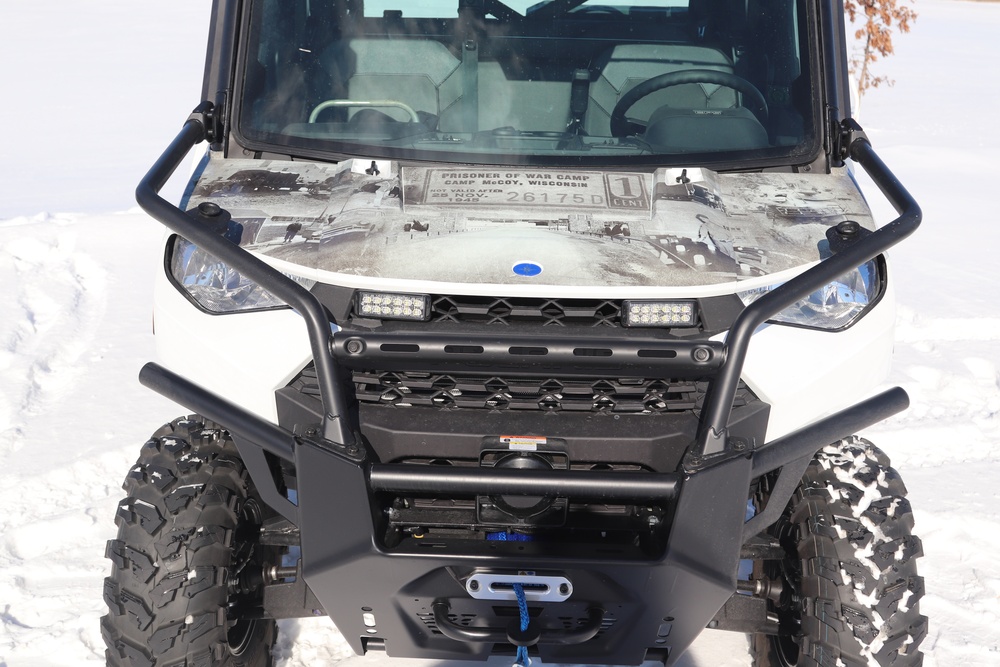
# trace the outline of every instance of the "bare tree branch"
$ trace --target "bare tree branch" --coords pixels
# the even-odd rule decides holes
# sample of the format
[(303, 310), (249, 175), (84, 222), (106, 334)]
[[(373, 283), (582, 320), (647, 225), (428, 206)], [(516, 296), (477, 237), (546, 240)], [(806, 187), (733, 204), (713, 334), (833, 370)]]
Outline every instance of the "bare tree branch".
[(856, 39), (863, 41), (864, 46), (861, 52), (850, 57), (850, 71), (855, 76), (859, 100), (869, 88), (878, 87), (882, 84), (893, 85), (894, 81), (885, 75), (877, 75), (873, 73), (872, 66), (875, 62), (894, 53), (892, 38), (893, 25), (901, 33), (909, 32), (911, 24), (916, 21), (917, 15), (913, 9), (903, 4), (903, 0), (844, 0), (845, 11), (851, 23), (856, 25), (860, 24), (854, 35)]

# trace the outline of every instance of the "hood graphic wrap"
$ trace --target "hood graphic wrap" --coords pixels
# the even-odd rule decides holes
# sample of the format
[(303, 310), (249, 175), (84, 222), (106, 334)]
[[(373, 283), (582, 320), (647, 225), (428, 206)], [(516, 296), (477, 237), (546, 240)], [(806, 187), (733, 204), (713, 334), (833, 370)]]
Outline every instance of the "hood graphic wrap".
[(186, 209), (210, 200), (230, 212), (237, 225), (228, 236), (253, 252), (322, 272), (324, 281), (356, 283), (365, 278), (474, 284), (597, 287), (713, 285), (764, 276), (818, 261), (830, 253), (825, 230), (847, 219), (874, 230), (872, 215), (845, 168), (825, 175), (771, 173), (720, 174), (704, 169), (660, 169), (651, 174), (548, 169), (398, 165), (390, 161), (352, 160), (330, 165), (304, 162), (210, 159), (185, 196)]

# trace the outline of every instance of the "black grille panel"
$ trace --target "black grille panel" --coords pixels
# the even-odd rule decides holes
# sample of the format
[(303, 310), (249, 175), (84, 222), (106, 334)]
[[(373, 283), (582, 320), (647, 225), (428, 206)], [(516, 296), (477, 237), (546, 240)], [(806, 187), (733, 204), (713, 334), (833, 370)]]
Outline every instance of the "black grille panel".
[[(353, 373), (358, 401), (404, 408), (418, 406), (446, 409), (526, 410), (548, 412), (574, 412), (648, 414), (681, 412), (699, 408), (708, 386), (708, 381), (648, 379), (610, 379), (588, 380), (557, 378), (532, 378), (463, 374), (445, 374), (387, 371)], [(742, 384), (735, 405), (746, 404), (745, 389)]]
[[(589, 620), (586, 616), (560, 616), (555, 619), (564, 631), (575, 630), (585, 625)], [(419, 620), (425, 625), (432, 635), (442, 635), (431, 612), (422, 611), (416, 614)], [(464, 627), (471, 627), (477, 618), (477, 614), (448, 614), (448, 618), (451, 622)], [(618, 619), (606, 612), (598, 632), (594, 637), (599, 637), (611, 629)], [(517, 609), (513, 609), (511, 613), (516, 613)]]
[(616, 327), (621, 326), (621, 301), (594, 299), (552, 299), (521, 297), (509, 297), (505, 298), (447, 295), (432, 296), (432, 307), (431, 322), (445, 322), (510, 325), (515, 323), (551, 326)]
[[(433, 613), (429, 612), (421, 612), (416, 615), (430, 631), (434, 635), (442, 635), (443, 633), (439, 630), (436, 622)], [(453, 623), (465, 627), (470, 627), (476, 618), (476, 614), (448, 614), (448, 619)]]

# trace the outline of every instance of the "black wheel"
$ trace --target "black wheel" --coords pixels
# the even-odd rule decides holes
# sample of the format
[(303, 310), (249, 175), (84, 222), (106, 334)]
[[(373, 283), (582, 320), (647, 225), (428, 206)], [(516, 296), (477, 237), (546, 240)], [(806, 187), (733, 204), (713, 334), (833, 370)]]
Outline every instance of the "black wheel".
[(788, 553), (783, 561), (756, 561), (753, 577), (781, 582), (780, 600), (769, 603), (769, 609), (777, 618), (782, 632), (777, 635), (754, 634), (750, 637), (751, 652), (758, 667), (909, 667), (923, 664), (919, 646), (927, 631), (927, 619), (919, 613), (918, 603), (924, 592), (923, 579), (916, 574), (916, 559), (922, 555), (920, 539), (912, 535), (913, 520), (904, 484), (884, 453), (864, 439), (854, 437), (826, 447), (812, 461), (781, 519), (770, 530)]
[(102, 618), (102, 633), (107, 645), (106, 658), (108, 667), (266, 667), (272, 664), (271, 651), (275, 636), (275, 621), (261, 618), (263, 569), (276, 556), (259, 545), (260, 528), (266, 509), (261, 503), (230, 436), (219, 426), (190, 416), (165, 425), (147, 441), (123, 485), (128, 496), (120, 502), (116, 518), (118, 537), (108, 542), (106, 555), (113, 561), (112, 574), (105, 581), (104, 596), (110, 612)]

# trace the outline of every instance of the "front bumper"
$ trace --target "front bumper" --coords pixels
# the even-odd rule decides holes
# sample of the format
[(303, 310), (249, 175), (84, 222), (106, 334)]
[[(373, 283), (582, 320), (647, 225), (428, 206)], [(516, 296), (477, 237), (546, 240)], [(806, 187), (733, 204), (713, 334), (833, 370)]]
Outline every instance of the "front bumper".
[[(687, 647), (733, 594), (742, 545), (776, 519), (785, 502), (769, 505), (748, 523), (743, 515), (752, 479), (780, 469), (775, 488), (792, 489), (817, 449), (906, 408), (906, 392), (895, 388), (764, 446), (705, 457), (689, 456), (678, 472), (643, 474), (583, 471), (490, 470), (478, 467), (455, 469), (379, 463), (368, 458), (364, 449), (297, 436), (257, 417), (152, 363), (139, 376), (145, 385), (230, 428), (264, 501), (300, 528), (304, 580), (358, 654), (377, 647), (392, 656), (444, 659), (472, 659), (513, 652), (513, 645), (495, 640), (516, 616), (517, 604), (471, 598), (467, 583), (471, 576), (488, 574), (515, 580), (523, 573), (556, 575), (572, 582), (572, 595), (562, 602), (531, 605), (538, 635), (537, 653), (544, 662), (602, 662), (608, 664), (637, 664), (651, 658), (669, 663)], [(633, 544), (606, 545), (571, 542), (508, 542), (446, 538), (385, 543), (389, 517), (384, 511), (386, 495), (469, 497), (480, 495), (536, 495), (541, 493), (597, 502), (625, 501), (671, 507), (673, 520), (657, 532), (667, 540), (660, 551)], [(278, 488), (265, 452), (294, 464), (298, 476), (297, 505)], [(441, 619), (454, 625), (490, 633), (485, 640), (455, 640)], [(600, 611), (595, 635), (583, 631), (595, 624), (595, 609)], [(566, 644), (566, 636), (583, 641)]]

